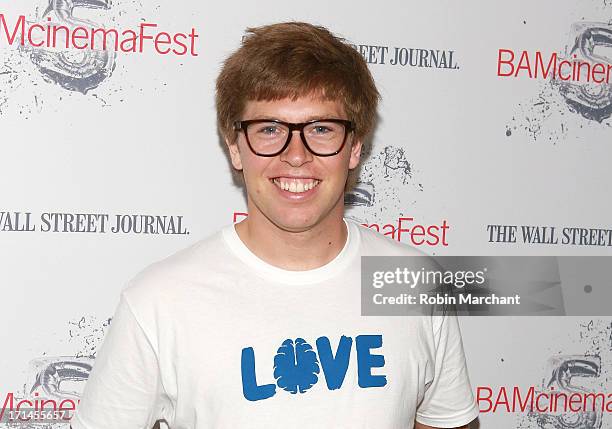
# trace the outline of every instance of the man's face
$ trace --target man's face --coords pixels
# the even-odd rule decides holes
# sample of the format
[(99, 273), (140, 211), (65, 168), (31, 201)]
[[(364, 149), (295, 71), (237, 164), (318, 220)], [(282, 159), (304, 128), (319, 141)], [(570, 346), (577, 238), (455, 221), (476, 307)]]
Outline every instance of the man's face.
[[(243, 171), (248, 197), (249, 216), (261, 214), (282, 230), (295, 232), (308, 230), (331, 216), (337, 215), (340, 220), (343, 213), (344, 191), (349, 169), (355, 168), (359, 162), (361, 150), (361, 142), (354, 139), (353, 133), (349, 133), (345, 144), (341, 152), (334, 156), (322, 157), (311, 154), (302, 143), (299, 131), (294, 131), (288, 146), (282, 154), (272, 157), (262, 157), (255, 154), (249, 149), (243, 132), (238, 133), (236, 142), (227, 141), (233, 166)], [(338, 101), (327, 101), (309, 97), (303, 97), (296, 100), (287, 99), (275, 101), (247, 101), (241, 120), (260, 119), (273, 119), (295, 123), (301, 123), (316, 119), (347, 119), (342, 103)], [(308, 190), (299, 192), (303, 187), (313, 187)], [(289, 190), (281, 189), (289, 185)]]

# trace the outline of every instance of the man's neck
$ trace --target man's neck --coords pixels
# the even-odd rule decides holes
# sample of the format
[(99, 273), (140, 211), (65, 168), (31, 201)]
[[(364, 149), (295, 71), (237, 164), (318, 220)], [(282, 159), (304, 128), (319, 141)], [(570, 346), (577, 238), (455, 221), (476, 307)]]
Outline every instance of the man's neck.
[(346, 243), (348, 231), (343, 220), (343, 209), (336, 213), (332, 212), (323, 220), (310, 229), (300, 232), (291, 232), (280, 228), (260, 213), (255, 212), (246, 219), (236, 225), (236, 230), (239, 237), (251, 252), (264, 261), (279, 268), (296, 271), (301, 271), (313, 269), (323, 266), (335, 258), (340, 252)]

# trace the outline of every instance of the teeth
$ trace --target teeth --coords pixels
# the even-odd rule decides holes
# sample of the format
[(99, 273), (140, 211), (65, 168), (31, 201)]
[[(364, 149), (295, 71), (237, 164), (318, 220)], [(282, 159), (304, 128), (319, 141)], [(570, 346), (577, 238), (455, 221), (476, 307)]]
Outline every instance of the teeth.
[(273, 180), (274, 184), (284, 190), (294, 193), (300, 193), (305, 192), (312, 189), (320, 183), (320, 180), (310, 179), (295, 179), (277, 178)]

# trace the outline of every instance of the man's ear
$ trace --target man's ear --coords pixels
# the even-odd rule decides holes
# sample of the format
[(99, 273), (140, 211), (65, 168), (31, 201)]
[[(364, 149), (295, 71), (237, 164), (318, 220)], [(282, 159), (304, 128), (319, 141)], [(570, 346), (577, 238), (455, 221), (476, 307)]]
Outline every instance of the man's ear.
[(357, 167), (359, 163), (361, 155), (362, 147), (362, 140), (360, 139), (358, 140), (354, 140), (352, 143), (350, 153), (349, 165), (349, 169), (351, 170)]
[(242, 170), (242, 163), (240, 153), (238, 146), (238, 139), (236, 138), (232, 141), (227, 137), (225, 137), (225, 143), (228, 148), (231, 160), (233, 167), (237, 170)]

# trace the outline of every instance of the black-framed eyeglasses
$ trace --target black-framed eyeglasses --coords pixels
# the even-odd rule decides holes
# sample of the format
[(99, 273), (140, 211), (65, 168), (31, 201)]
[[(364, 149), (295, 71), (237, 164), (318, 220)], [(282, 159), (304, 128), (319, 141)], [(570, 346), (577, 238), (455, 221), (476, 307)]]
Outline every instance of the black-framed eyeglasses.
[(235, 121), (234, 130), (238, 131), (242, 130), (245, 134), (247, 143), (252, 152), (259, 156), (272, 157), (280, 154), (288, 147), (294, 131), (300, 131), (301, 140), (308, 151), (317, 156), (332, 156), (338, 154), (343, 148), (347, 139), (347, 135), (356, 128), (352, 121), (341, 119), (320, 119), (302, 123), (292, 123), (270, 119), (252, 119), (254, 120)]

